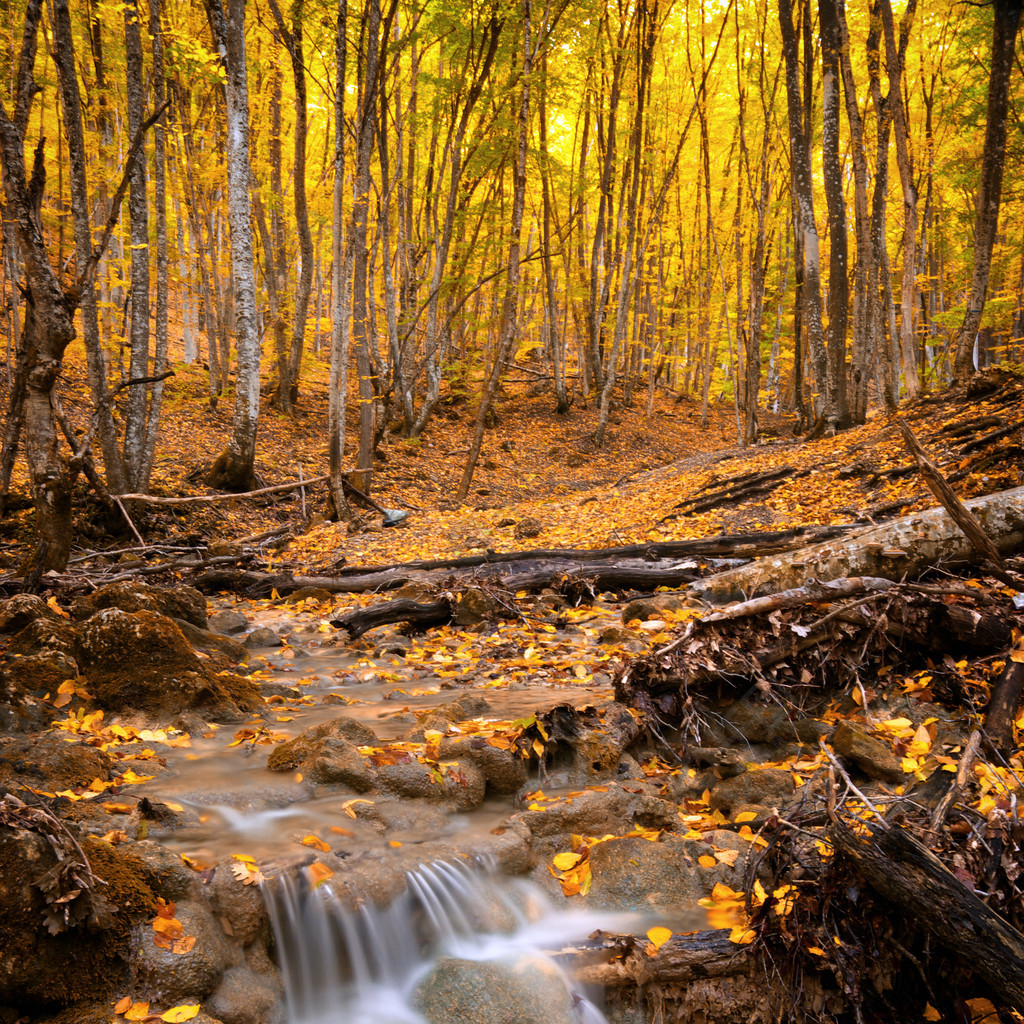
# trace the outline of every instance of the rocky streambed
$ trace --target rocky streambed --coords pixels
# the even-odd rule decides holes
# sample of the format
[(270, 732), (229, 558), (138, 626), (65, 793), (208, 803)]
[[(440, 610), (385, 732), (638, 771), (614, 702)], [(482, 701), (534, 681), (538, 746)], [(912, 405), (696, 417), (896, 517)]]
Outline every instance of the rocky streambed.
[[(612, 683), (624, 665), (670, 641), (691, 611), (673, 594), (624, 605), (609, 596), (578, 610), (550, 591), (520, 603), (521, 619), (500, 621), (484, 604), (455, 624), (419, 633), (386, 626), (351, 642), (330, 621), (355, 600), (312, 591), (281, 602), (208, 602), (192, 588), (113, 584), (69, 603), (19, 595), (0, 604), (0, 1021), (89, 1022), (154, 1017), (252, 1024), (314, 1019), (283, 986), (319, 984), (330, 967), (295, 972), (296, 948), (268, 912), (267, 888), (286, 884), (337, 908), (330, 925), (300, 916), (296, 927), (330, 933), (370, 928), (374, 915), (400, 905), (413, 933), (433, 914), (438, 959), (416, 961), (422, 975), (403, 1007), (428, 1024), (540, 1020), (536, 993), (551, 987), (543, 1020), (621, 1020), (771, 1020), (777, 1008), (758, 980), (741, 928), (751, 907), (721, 916), (730, 898), (773, 883), (765, 829), (822, 810), (829, 748), (871, 793), (913, 781), (895, 743), (909, 735), (951, 748), (963, 738), (953, 717), (901, 695), (860, 724), (825, 708), (810, 716), (761, 691), (724, 693), (684, 721), (614, 701)], [(421, 880), (433, 864), (472, 874), (470, 907), (496, 900), (494, 915), (469, 928), (454, 896)], [(473, 960), (481, 935), (526, 933), (533, 944), (520, 960)], [(842, 1006), (840, 986), (814, 980), (820, 1008)], [(807, 872), (833, 852), (807, 844)], [(359, 958), (351, 943), (332, 946), (348, 964)], [(318, 1020), (358, 1020), (329, 1005)], [(529, 884), (509, 897), (509, 877)]]

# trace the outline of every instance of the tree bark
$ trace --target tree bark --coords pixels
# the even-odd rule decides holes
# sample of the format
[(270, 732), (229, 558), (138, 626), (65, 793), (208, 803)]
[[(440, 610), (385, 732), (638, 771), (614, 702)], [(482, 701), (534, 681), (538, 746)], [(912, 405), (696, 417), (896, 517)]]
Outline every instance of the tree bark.
[(236, 392), (231, 434), (226, 448), (215, 461), (209, 477), (210, 485), (229, 490), (245, 490), (251, 487), (254, 475), (259, 406), (260, 341), (256, 321), (254, 258), (250, 218), (249, 110), (245, 39), (245, 0), (208, 0), (217, 44), (226, 69), (227, 129), (227, 168), (232, 282), (237, 360)]
[[(849, 532), (839, 539), (829, 540), (779, 556), (763, 558), (751, 564), (704, 579), (689, 588), (696, 596), (717, 603), (799, 587), (813, 579), (825, 581), (839, 578), (869, 576), (900, 579), (937, 563), (971, 560), (975, 548), (944, 508), (937, 508), (878, 526)], [(1024, 541), (1024, 486), (974, 499), (965, 503), (1000, 552), (1012, 552)]]
[(974, 237), (974, 258), (971, 288), (966, 311), (958, 336), (955, 356), (954, 377), (962, 380), (972, 373), (975, 341), (980, 325), (985, 302), (1000, 205), (1007, 133), (1007, 117), (1009, 85), (1013, 67), (1016, 36), (1024, 4), (1019, 0), (993, 0), (993, 39), (989, 83), (986, 130), (978, 195)]

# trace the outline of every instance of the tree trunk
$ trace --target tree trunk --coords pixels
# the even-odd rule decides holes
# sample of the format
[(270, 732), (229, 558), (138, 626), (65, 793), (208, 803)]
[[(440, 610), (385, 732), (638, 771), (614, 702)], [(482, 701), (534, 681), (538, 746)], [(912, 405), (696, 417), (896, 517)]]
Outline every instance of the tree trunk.
[(830, 241), (827, 350), (827, 403), (836, 418), (836, 426), (847, 427), (850, 422), (847, 391), (846, 356), (846, 340), (849, 306), (847, 224), (844, 194), (844, 175), (840, 160), (840, 54), (843, 42), (837, 0), (819, 0), (819, 16), (822, 45), (823, 95), (822, 162)]
[(521, 273), (520, 257), (522, 224), (525, 206), (527, 148), (530, 113), (530, 85), (534, 55), (531, 37), (531, 0), (522, 0), (523, 22), (523, 63), (522, 90), (518, 118), (518, 137), (517, 160), (514, 177), (513, 207), (505, 291), (501, 324), (501, 332), (493, 364), (475, 421), (470, 450), (456, 496), (457, 500), (462, 501), (467, 497), (482, 445), (486, 419), (499, 385), (502, 373), (518, 331), (519, 290)]
[(975, 341), (980, 325), (985, 302), (1000, 205), (1007, 134), (1007, 117), (1009, 85), (1013, 67), (1016, 36), (1022, 13), (1022, 0), (993, 0), (993, 41), (989, 83), (986, 130), (978, 195), (974, 237), (974, 258), (971, 288), (964, 319), (958, 335), (953, 376), (962, 380), (972, 372)]
[(336, 76), (334, 120), (334, 165), (332, 229), (332, 271), (333, 277), (331, 350), (328, 415), (328, 459), (330, 478), (330, 497), (334, 519), (341, 519), (348, 507), (344, 491), (345, 412), (348, 374), (349, 339), (347, 250), (344, 240), (344, 101), (346, 89), (346, 64), (347, 0), (338, 0), (335, 64)]
[(226, 448), (216, 459), (208, 479), (212, 486), (230, 490), (249, 490), (253, 484), (259, 407), (260, 341), (256, 321), (254, 260), (250, 218), (249, 112), (245, 39), (245, 0), (208, 0), (217, 44), (226, 70), (227, 168), (232, 282), (237, 360), (236, 392), (231, 435)]
[[(139, 160), (134, 165), (131, 176), (129, 199), (131, 262), (130, 285), (130, 345), (129, 380), (149, 376), (149, 355), (150, 263), (146, 160)], [(133, 138), (144, 118), (145, 93), (139, 9), (136, 0), (127, 0), (123, 8), (125, 43), (128, 124), (129, 136)], [(146, 425), (146, 387), (136, 386), (128, 390), (124, 443), (124, 460), (128, 487), (132, 491), (145, 491), (144, 456)]]

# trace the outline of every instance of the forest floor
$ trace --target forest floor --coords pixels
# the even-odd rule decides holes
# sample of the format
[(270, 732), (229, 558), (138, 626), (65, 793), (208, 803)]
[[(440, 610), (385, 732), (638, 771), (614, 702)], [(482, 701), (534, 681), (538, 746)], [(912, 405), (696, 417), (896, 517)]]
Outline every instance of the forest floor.
[[(582, 403), (558, 417), (540, 380), (509, 383), (487, 436), (469, 502), (453, 502), (472, 425), (472, 405), (452, 395), (422, 438), (388, 436), (374, 464), (373, 498), (411, 515), (396, 529), (364, 509), (349, 523), (325, 522), (323, 484), (270, 497), (132, 509), (145, 548), (83, 498), (70, 570), (43, 580), (43, 602), (21, 595), (14, 570), (31, 542), (31, 510), (14, 511), (0, 529), (0, 794), (29, 794), (30, 810), (0, 801), (0, 939), (15, 952), (0, 972), (0, 1004), (34, 1022), (62, 1023), (56, 1003), (96, 1002), (74, 1020), (220, 1018), (262, 1024), (279, 1018), (252, 1003), (258, 977), (277, 977), (252, 951), (273, 949), (265, 914), (242, 899), (283, 857), (267, 843), (195, 814), (218, 785), (255, 817), (300, 804), (308, 818), (276, 835), (319, 884), (331, 879), (343, 898), (384, 890), (427, 857), (477, 852), (530, 877), (565, 905), (664, 912), (668, 926), (580, 951), (579, 976), (607, 989), (609, 1020), (889, 1020), (1022, 1019), (1024, 893), (1019, 886), (1024, 758), (1014, 705), (991, 752), (971, 737), (998, 687), (1024, 664), (1024, 602), (1013, 586), (977, 567), (951, 566), (883, 591), (807, 592), (790, 604), (740, 605), (718, 618), (678, 584), (601, 586), (557, 561), (554, 550), (769, 538), (818, 527), (882, 524), (936, 506), (892, 416), (813, 442), (795, 436), (785, 418), (772, 418), (759, 445), (738, 447), (734, 408), (714, 402), (706, 428), (692, 399), (659, 392), (648, 416), (645, 391), (614, 410), (606, 447), (594, 447), (597, 407)], [(964, 500), (1021, 486), (1024, 376), (994, 370), (958, 390), (927, 395), (900, 413)], [(168, 390), (152, 491), (164, 497), (195, 495), (231, 424), (228, 400), (211, 407), (200, 372), (179, 366)], [(257, 467), (262, 485), (308, 479), (325, 472), (325, 368), (316, 366), (294, 419), (263, 411)], [(121, 913), (90, 961), (73, 941), (95, 889), (61, 836), (77, 835), (97, 876), (128, 864), (146, 882), (135, 912), (120, 888)], [(405, 564), (399, 599), (443, 612), (421, 626), (394, 617), (366, 631), (343, 624), (391, 599), (345, 581)], [(68, 875), (28, 893), (3, 844), (14, 826), (47, 837)], [(546, 587), (416, 566), (526, 551), (521, 569), (557, 569)], [(952, 885), (971, 895), (967, 945), (946, 947)], [(456, 841), (436, 820), (438, 804), (452, 816), (491, 814), (481, 836)], [(654, 559), (622, 560), (627, 573), (663, 565), (699, 575), (719, 568), (712, 558)], [(22, 925), (41, 911), (65, 915), (59, 947)], [(83, 377), (72, 361), (61, 401), (84, 426)], [(127, 952), (127, 926), (169, 938), (168, 953)], [(713, 930), (693, 936), (669, 913), (701, 901)], [(246, 945), (250, 991), (240, 1000), (228, 980), (242, 953), (219, 947)], [(98, 979), (51, 989), (53, 973), (82, 968)], [(177, 878), (154, 839), (181, 854), (194, 876)], [(198, 983), (185, 965), (201, 954), (214, 961)], [(144, 579), (166, 594), (136, 605)], [(201, 595), (174, 597), (179, 581), (204, 589)], [(325, 799), (355, 794), (327, 814)], [(990, 910), (1016, 926), (992, 926)], [(911, 836), (909, 853), (889, 835)]]

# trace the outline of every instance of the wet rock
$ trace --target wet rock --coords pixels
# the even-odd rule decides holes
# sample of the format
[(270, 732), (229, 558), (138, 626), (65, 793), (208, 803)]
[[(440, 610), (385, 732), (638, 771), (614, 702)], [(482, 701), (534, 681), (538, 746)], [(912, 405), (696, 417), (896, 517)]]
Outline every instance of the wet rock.
[(220, 923), (201, 902), (182, 901), (176, 905), (174, 916), (182, 923), (184, 936), (195, 936), (196, 942), (189, 952), (179, 953), (156, 945), (155, 938), (157, 934), (148, 922), (135, 928), (136, 954), (133, 961), (137, 971), (137, 990), (141, 997), (150, 1001), (170, 1005), (202, 999), (214, 991), (224, 971), (234, 964), (238, 954), (226, 943)]
[(439, 744), (438, 755), (441, 760), (459, 759), (472, 761), (482, 772), (489, 792), (501, 795), (513, 794), (524, 786), (528, 777), (526, 762), (511, 750), (494, 747), (481, 738), (460, 737), (445, 739)]
[(131, 851), (143, 860), (153, 877), (153, 888), (167, 901), (177, 901), (195, 898), (201, 885), (198, 873), (184, 863), (180, 856), (151, 840), (144, 840), (131, 845)]
[(883, 781), (895, 782), (903, 778), (901, 764), (887, 744), (848, 721), (842, 721), (836, 727), (832, 737), (832, 746), (840, 757), (853, 764), (871, 778)]
[(207, 629), (207, 613), (206, 598), (197, 590), (186, 585), (158, 588), (142, 582), (129, 580), (106, 585), (77, 600), (73, 607), (73, 616), (79, 620), (84, 620), (107, 608), (117, 608), (127, 612), (151, 611), (176, 619), (182, 619), (199, 628)]
[(678, 595), (669, 593), (656, 595), (638, 599), (628, 603), (622, 611), (622, 623), (628, 623), (635, 620), (642, 622), (649, 620), (661, 618), (665, 611), (676, 611), (684, 609), (686, 605), (685, 600)]
[(772, 743), (796, 740), (795, 727), (783, 710), (776, 705), (767, 705), (745, 700), (740, 700), (733, 703), (723, 714), (726, 724), (726, 731), (730, 733), (730, 739), (753, 743)]
[(606, 792), (586, 791), (579, 796), (546, 805), (544, 811), (526, 811), (513, 816), (513, 820), (522, 820), (535, 838), (552, 838), (558, 840), (571, 833), (583, 835), (599, 835), (627, 830), (640, 803), (639, 796), (612, 785)]
[(485, 622), (492, 622), (506, 616), (506, 607), (500, 596), (491, 591), (474, 587), (467, 587), (458, 593), (454, 613), (455, 622), (462, 627), (469, 627)]
[(448, 725), (484, 715), (492, 707), (485, 698), (477, 694), (466, 694), (453, 701), (438, 706), (422, 714), (417, 716), (417, 724), (403, 735), (404, 739), (416, 742), (422, 742), (426, 731), (435, 731), (446, 732)]
[(564, 977), (550, 961), (539, 957), (525, 956), (509, 961), (473, 961), (448, 957), (439, 959), (432, 970), (416, 989), (415, 1003), (430, 1024), (557, 1024), (578, 1024), (572, 997), (566, 985)]
[(710, 808), (730, 816), (741, 807), (756, 805), (760, 807), (780, 807), (789, 802), (795, 790), (795, 784), (791, 773), (782, 769), (762, 768), (747, 771), (733, 777), (721, 780), (712, 787), (710, 793)]
[[(9, 698), (20, 702), (29, 694), (41, 699), (48, 693), (54, 698), (61, 684), (69, 679), (74, 679), (80, 674), (77, 662), (66, 653), (51, 652), (7, 658), (0, 662), (0, 694), (4, 694)], [(51, 716), (58, 710), (50, 703), (45, 709), (45, 716)]]
[(305, 772), (311, 782), (328, 785), (342, 785), (360, 793), (367, 792), (375, 788), (378, 783), (377, 772), (369, 765), (353, 744), (342, 736), (335, 735), (323, 739), (319, 745), (316, 753), (303, 763)]
[(513, 530), (513, 534), (516, 539), (525, 539), (534, 538), (538, 536), (543, 532), (544, 526), (540, 520), (534, 517), (526, 517), (518, 522)]
[(696, 904), (699, 899), (709, 896), (717, 882), (739, 885), (743, 870), (718, 861), (714, 867), (700, 866), (698, 858), (712, 851), (705, 843), (678, 839), (653, 842), (637, 837), (622, 837), (595, 844), (590, 850), (591, 888), (585, 899), (587, 905), (617, 911), (654, 911), (692, 912), (696, 928), (701, 926), (704, 916)]
[(108, 754), (94, 747), (79, 743), (69, 743), (55, 734), (42, 736), (0, 738), (0, 783), (11, 788), (26, 785), (33, 788), (54, 791), (88, 786), (93, 780), (110, 781), (113, 777), (112, 768), (114, 763)]
[(237, 721), (243, 711), (257, 708), (260, 699), (257, 684), (230, 673), (217, 674), (202, 663), (179, 629), (169, 618), (147, 611), (129, 613), (111, 607), (96, 614), (80, 628), (79, 663), (89, 682), (89, 691), (102, 709), (117, 712), (135, 710), (166, 720), (185, 709), (201, 709), (206, 717)]
[(250, 650), (261, 648), (270, 648), (282, 646), (283, 642), (278, 634), (273, 630), (264, 626), (259, 626), (246, 636), (243, 642), (244, 647)]
[(619, 762), (626, 750), (639, 736), (640, 725), (624, 705), (613, 702), (605, 705), (599, 712), (592, 708), (578, 709), (568, 705), (560, 705), (542, 716), (550, 738), (557, 747), (548, 767), (554, 772), (565, 770), (570, 784), (579, 785), (611, 776), (616, 778)]
[(215, 991), (205, 1002), (206, 1010), (224, 1024), (283, 1024), (285, 1017), (283, 1010), (279, 1005), (279, 990), (265, 975), (255, 972), (247, 966), (231, 967), (224, 973)]
[(341, 738), (356, 746), (373, 745), (379, 741), (372, 729), (360, 722), (347, 716), (340, 716), (304, 730), (300, 735), (274, 749), (268, 759), (268, 768), (274, 771), (288, 771), (298, 769), (310, 759), (323, 752), (325, 741), (334, 738)]
[(640, 639), (640, 634), (634, 630), (618, 625), (610, 625), (602, 629), (597, 640), (601, 644), (618, 644), (630, 641), (636, 641)]
[(384, 765), (378, 768), (377, 775), (381, 786), (399, 796), (424, 799), (437, 803), (445, 803), (455, 810), (468, 810), (478, 806), (483, 802), (486, 785), (482, 772), (472, 762), (460, 761), (444, 765), (440, 771), (420, 762), (411, 761), (390, 765)]
[(246, 946), (258, 941), (267, 942), (270, 936), (270, 924), (265, 904), (258, 887), (244, 884), (235, 877), (231, 870), (231, 861), (219, 864), (205, 890), (212, 913), (219, 923), (222, 932), (236, 942)]
[(393, 656), (404, 657), (413, 646), (413, 642), (410, 638), (399, 635), (389, 637), (385, 638), (380, 641), (374, 652), (375, 657), (386, 656)]
[(246, 662), (248, 658), (248, 650), (240, 643), (226, 636), (198, 627), (181, 619), (174, 619), (174, 621), (190, 644), (195, 650), (207, 655), (215, 667), (221, 668)]
[(39, 595), (20, 594), (0, 602), (0, 634), (11, 635), (18, 633), (36, 619), (46, 619), (52, 621), (60, 620), (61, 616), (47, 605)]
[(414, 833), (420, 837), (436, 834), (441, 835), (448, 831), (449, 820), (446, 812), (435, 805), (406, 799), (390, 800), (379, 799), (369, 803), (353, 804), (352, 809), (359, 821), (364, 821), (377, 826), (379, 831), (388, 833), (401, 832)]
[(244, 632), (248, 627), (249, 621), (242, 613), (232, 610), (220, 610), (209, 617), (209, 627), (211, 631), (227, 635), (234, 635)]

